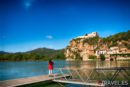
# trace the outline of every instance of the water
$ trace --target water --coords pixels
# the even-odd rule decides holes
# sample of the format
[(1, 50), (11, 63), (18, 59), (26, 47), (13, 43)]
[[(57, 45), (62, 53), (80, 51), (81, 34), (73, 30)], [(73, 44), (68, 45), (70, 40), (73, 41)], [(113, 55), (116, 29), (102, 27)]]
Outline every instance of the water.
[[(29, 62), (0, 62), (0, 80), (7, 80), (19, 78), (28, 77), (37, 76), (39, 75), (48, 74), (48, 61), (42, 61), (38, 62), (33, 61)], [(55, 62), (55, 66), (53, 67), (57, 68), (64, 67), (67, 65), (67, 62), (60, 60), (62, 61), (53, 61)], [(55, 70), (54, 72), (56, 72)]]
[[(1, 81), (6, 80), (14, 79), (18, 78), (29, 77), (41, 75), (48, 74), (48, 61), (31, 61), (29, 62), (0, 62), (0, 79)], [(55, 65), (54, 67), (57, 68), (69, 67), (74, 68), (89, 68), (104, 67), (130, 67), (130, 61), (91, 61), (83, 62), (79, 61), (71, 62), (67, 62), (63, 60), (56, 60), (58, 61), (54, 61)], [(81, 85), (67, 84), (66, 83), (66, 87), (82, 87)], [(54, 72), (55, 73), (59, 72), (55, 69)], [(54, 86), (49, 86), (52, 87)], [(82, 71), (81, 73), (83, 73)], [(56, 85), (58, 85), (57, 83)]]
[[(114, 77), (115, 72), (118, 72), (115, 70), (97, 70), (94, 68), (107, 68), (112, 69), (112, 67), (130, 67), (130, 61), (126, 60), (128, 61), (110, 61), (106, 60), (108, 61), (95, 61), (79, 62), (80, 61), (76, 62), (70, 62), (70, 64), (69, 68), (70, 68), (72, 73), (73, 79), (88, 81), (88, 79), (91, 80), (98, 80), (96, 81), (103, 80), (108, 80), (112, 79), (113, 75)], [(127, 76), (130, 75), (130, 70), (120, 70), (122, 71), (118, 73), (118, 74), (114, 80), (125, 80), (130, 81), (130, 78)], [(79, 72), (80, 76), (78, 76), (78, 74)], [(78, 73), (77, 72), (78, 70)]]

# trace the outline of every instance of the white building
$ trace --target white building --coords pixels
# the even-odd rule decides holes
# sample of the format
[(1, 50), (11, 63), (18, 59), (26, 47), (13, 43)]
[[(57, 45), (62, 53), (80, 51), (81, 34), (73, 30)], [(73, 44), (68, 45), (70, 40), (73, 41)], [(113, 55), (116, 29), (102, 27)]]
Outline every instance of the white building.
[(119, 47), (111, 47), (109, 51), (109, 54), (115, 54), (119, 53)]
[(105, 54), (103, 55), (107, 54), (107, 50), (98, 50), (97, 52), (96, 50), (96, 55)]
[(112, 47), (109, 49), (104, 49), (96, 51), (96, 55), (105, 54), (103, 55), (108, 54), (118, 54), (119, 52), (119, 47)]
[(98, 35), (98, 33), (97, 32), (93, 32), (85, 36), (79, 36), (76, 38), (85, 38), (83, 39), (88, 38), (99, 36)]

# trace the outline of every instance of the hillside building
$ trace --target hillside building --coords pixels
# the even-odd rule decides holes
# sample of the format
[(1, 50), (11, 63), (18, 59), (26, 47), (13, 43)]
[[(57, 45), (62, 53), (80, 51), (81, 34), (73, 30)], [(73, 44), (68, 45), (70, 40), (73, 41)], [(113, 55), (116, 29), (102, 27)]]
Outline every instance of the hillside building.
[(84, 36), (79, 36), (76, 38), (84, 38), (82, 39), (94, 37), (98, 36), (98, 33), (97, 32), (93, 32), (89, 34)]

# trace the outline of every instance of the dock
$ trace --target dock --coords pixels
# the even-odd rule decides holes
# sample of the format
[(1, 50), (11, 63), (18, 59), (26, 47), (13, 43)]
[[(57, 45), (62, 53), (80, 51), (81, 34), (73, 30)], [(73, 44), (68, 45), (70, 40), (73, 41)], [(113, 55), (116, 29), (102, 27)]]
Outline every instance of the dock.
[[(119, 73), (124, 76), (126, 80), (128, 80), (130, 76), (129, 69), (130, 71), (130, 67), (111, 67), (107, 68), (103, 67), (98, 67), (96, 68), (91, 69), (91, 73), (90, 71), (88, 76), (86, 75), (81, 75), (80, 72), (81, 69), (84, 70), (83, 68), (79, 68), (75, 69), (76, 68), (56, 68), (61, 72), (58, 74), (54, 74), (54, 75), (50, 77), (49, 75), (44, 75), (31, 77), (23, 78), (16, 79), (10, 80), (0, 81), (0, 87), (13, 87), (26, 85), (36, 83), (50, 81), (60, 83), (77, 84), (81, 85), (94, 86), (99, 87), (99, 86), (103, 87), (107, 85), (108, 84), (100, 83), (99, 80), (94, 79), (95, 76), (94, 73), (95, 69), (99, 75), (99, 72), (103, 72), (101, 73), (107, 80), (112, 81), (114, 81), (116, 77), (117, 77)], [(113, 75), (112, 75), (108, 77), (106, 75), (104, 71), (108, 71), (109, 70), (114, 70), (114, 71)], [(85, 68), (88, 70), (91, 68)], [(75, 76), (77, 77), (79, 78), (75, 78)], [(86, 79), (84, 78), (82, 77), (86, 77)], [(89, 78), (92, 77), (93, 79)], [(123, 72), (123, 73), (120, 72), (124, 71)]]
[(16, 79), (10, 80), (0, 81), (0, 87), (14, 87), (24, 85), (35, 83), (49, 81), (53, 81), (55, 79), (61, 78), (67, 76), (65, 77), (70, 76), (66, 74), (63, 76), (64, 75), (59, 75), (52, 77), (51, 77), (48, 75), (43, 75), (31, 77), (23, 78)]
[(88, 82), (78, 81), (66, 80), (53, 80), (54, 82), (67, 83), (75, 84), (82, 85), (86, 86), (84, 85), (89, 86), (101, 87), (105, 87), (105, 85), (104, 84), (100, 84), (97, 82)]

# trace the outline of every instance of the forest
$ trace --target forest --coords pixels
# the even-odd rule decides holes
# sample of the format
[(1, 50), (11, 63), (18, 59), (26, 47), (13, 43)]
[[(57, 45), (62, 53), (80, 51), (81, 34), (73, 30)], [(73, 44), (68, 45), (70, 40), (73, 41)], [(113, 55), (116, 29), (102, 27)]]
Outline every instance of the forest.
[(35, 49), (31, 51), (25, 52), (21, 52), (11, 53), (0, 51), (0, 61), (29, 61), (40, 60), (38, 61), (42, 60), (40, 61), (44, 60), (44, 61), (52, 59), (55, 60), (61, 60), (65, 59), (64, 53), (64, 49), (58, 50), (51, 49), (45, 48), (37, 48), (39, 49)]

